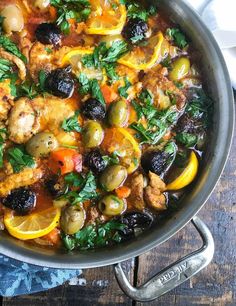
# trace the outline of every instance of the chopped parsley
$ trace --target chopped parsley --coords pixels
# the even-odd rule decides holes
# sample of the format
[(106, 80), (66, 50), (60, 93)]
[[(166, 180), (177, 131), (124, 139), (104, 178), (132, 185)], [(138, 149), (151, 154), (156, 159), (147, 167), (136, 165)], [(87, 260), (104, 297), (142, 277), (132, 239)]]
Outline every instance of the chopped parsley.
[(21, 83), (17, 84), (16, 85), (17, 78), (12, 78), (11, 85), (11, 93), (14, 97), (18, 98), (22, 97), (26, 97), (30, 99), (34, 99), (36, 97), (41, 94), (44, 94), (46, 90), (45, 89), (46, 74), (44, 70), (40, 70), (39, 72), (38, 79), (39, 80), (38, 84), (36, 84), (31, 80), (28, 79)]
[(127, 226), (115, 220), (111, 220), (105, 223), (95, 224), (88, 225), (73, 235), (68, 235), (62, 234), (62, 238), (64, 245), (67, 250), (72, 250), (76, 248), (83, 250), (96, 248), (103, 247), (111, 243), (119, 243), (122, 239), (120, 233)]
[(9, 61), (5, 59), (0, 58), (0, 82), (1, 82), (7, 79), (12, 79), (13, 71), (12, 67), (13, 67), (12, 63)]
[(175, 138), (177, 141), (183, 145), (188, 148), (194, 147), (197, 143), (198, 139), (198, 136), (194, 134), (183, 132), (179, 133), (178, 133)]
[(10, 53), (11, 53), (19, 58), (25, 63), (27, 62), (27, 60), (25, 56), (21, 53), (19, 49), (16, 45), (16, 44), (11, 41), (10, 38), (1, 35), (0, 38), (0, 46), (5, 50)]
[(28, 154), (23, 146), (16, 146), (18, 147), (13, 147), (8, 149), (7, 154), (7, 159), (10, 163), (12, 167), (14, 172), (17, 173), (23, 170), (23, 168), (28, 167), (32, 168), (33, 167), (35, 166), (35, 162), (32, 156)]
[[(137, 131), (136, 137), (140, 140), (141, 143), (155, 144), (158, 143), (165, 134), (170, 126), (176, 123), (178, 118), (177, 111), (175, 107), (171, 107), (168, 109), (160, 111), (153, 105), (153, 97), (151, 92), (147, 90), (143, 90), (139, 96), (137, 101), (133, 99), (132, 104), (136, 111), (139, 122), (135, 122), (130, 125), (130, 129), (131, 128)], [(148, 126), (144, 126), (139, 120), (145, 117)]]
[(107, 47), (105, 42), (101, 42), (97, 47), (95, 47), (93, 54), (86, 55), (82, 57), (82, 63), (85, 67), (90, 68), (101, 69), (105, 69), (107, 75), (110, 80), (113, 81), (118, 79), (118, 76), (115, 70), (117, 60), (122, 56), (128, 51), (128, 46), (126, 42), (119, 40), (117, 40), (112, 43), (111, 47)]
[(110, 155), (111, 156), (106, 155), (102, 157), (106, 164), (106, 166), (111, 165), (115, 165), (119, 164), (119, 152), (115, 151)]
[(172, 40), (173, 40), (176, 45), (177, 46), (182, 49), (186, 47), (188, 44), (188, 43), (184, 34), (177, 28), (168, 28), (166, 31), (166, 35)]
[(80, 132), (82, 131), (80, 130), (82, 130), (80, 125), (78, 121), (78, 119), (79, 111), (76, 111), (74, 115), (74, 116), (71, 117), (67, 119), (64, 119), (61, 126), (64, 131), (69, 132), (73, 131)]
[(45, 47), (45, 52), (46, 50), (47, 54), (51, 54), (53, 51), (51, 48), (47, 47)]
[(106, 104), (104, 98), (99, 85), (98, 80), (94, 79), (88, 79), (88, 77), (83, 73), (81, 73), (78, 78), (78, 81), (80, 85), (79, 88), (79, 92), (80, 94), (85, 95), (89, 93), (91, 94), (91, 97), (97, 99), (105, 108)]
[(120, 3), (126, 5), (127, 11), (127, 17), (130, 18), (137, 18), (147, 21), (150, 16), (154, 15), (157, 11), (157, 7), (153, 5), (145, 5), (145, 6), (140, 3), (135, 2), (131, 0), (120, 0)]
[(83, 203), (84, 201), (93, 199), (98, 197), (98, 194), (96, 190), (97, 187), (95, 178), (91, 171), (86, 174), (87, 175), (82, 175), (75, 173), (66, 175), (65, 177), (65, 181), (68, 185), (68, 187), (76, 187), (79, 189), (77, 190), (70, 190), (63, 195), (62, 198), (64, 198), (68, 199), (72, 206), (78, 203)]
[(70, 24), (68, 20), (71, 19), (75, 19), (76, 22), (79, 23), (83, 21), (86, 21), (89, 16), (91, 12), (91, 5), (89, 1), (87, 0), (50, 0), (50, 4), (56, 8), (57, 10), (57, 15), (58, 17), (56, 21), (57, 25), (60, 26), (61, 31), (65, 34), (69, 34), (70, 32)]
[(130, 88), (131, 84), (128, 80), (128, 79), (126, 76), (124, 80), (125, 84), (124, 86), (119, 88), (118, 91), (120, 95), (121, 96), (125, 98), (129, 97), (128, 96), (127, 90)]

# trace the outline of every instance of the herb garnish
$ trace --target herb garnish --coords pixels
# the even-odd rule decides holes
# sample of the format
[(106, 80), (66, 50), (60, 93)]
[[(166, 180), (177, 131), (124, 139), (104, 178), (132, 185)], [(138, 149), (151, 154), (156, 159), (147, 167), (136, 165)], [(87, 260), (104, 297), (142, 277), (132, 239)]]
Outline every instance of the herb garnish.
[(126, 5), (127, 11), (127, 17), (130, 18), (139, 18), (145, 21), (147, 21), (148, 18), (153, 15), (157, 12), (157, 7), (153, 5), (149, 5), (145, 7), (140, 4), (141, 3), (137, 3), (131, 0), (120, 0), (120, 3)]
[(120, 231), (124, 231), (122, 230), (127, 226), (115, 220), (112, 220), (105, 223), (99, 224), (94, 224), (88, 225), (79, 231), (75, 234), (70, 236), (68, 235), (62, 234), (62, 238), (64, 245), (68, 250), (72, 250), (76, 248), (83, 250), (88, 249), (103, 247), (111, 243), (119, 243), (122, 239), (121, 234), (120, 236)]
[[(138, 132), (136, 136), (142, 143), (154, 144), (158, 143), (165, 134), (170, 126), (177, 122), (178, 117), (178, 113), (175, 106), (171, 107), (168, 109), (160, 111), (153, 105), (153, 97), (151, 92), (147, 90), (143, 90), (138, 97), (139, 101), (133, 100), (132, 104), (136, 111), (139, 121), (138, 123), (135, 122), (130, 125), (130, 127)], [(147, 122), (147, 126), (144, 126), (139, 120), (145, 118)]]
[(0, 82), (1, 82), (7, 79), (12, 79), (13, 71), (12, 67), (13, 67), (12, 63), (9, 61), (5, 59), (0, 58)]
[(11, 41), (8, 37), (4, 36), (0, 36), (0, 46), (8, 52), (9, 52), (21, 59), (25, 64), (27, 61), (26, 57), (21, 53), (19, 49), (16, 45), (16, 44)]
[(77, 110), (74, 115), (74, 116), (71, 117), (67, 119), (64, 119), (61, 126), (64, 131), (69, 132), (73, 131), (80, 132), (82, 131), (80, 130), (82, 130), (80, 125), (78, 121), (79, 110)]
[(108, 155), (102, 156), (102, 157), (106, 164), (106, 166), (111, 165), (115, 165), (119, 164), (119, 152), (115, 151), (109, 156)]
[(107, 47), (105, 42), (101, 42), (97, 47), (95, 47), (93, 54), (91, 54), (83, 56), (81, 61), (84, 66), (88, 68), (102, 69), (102, 68), (106, 70), (107, 75), (110, 79), (112, 81), (117, 80), (118, 76), (115, 70), (115, 67), (117, 60), (127, 52), (128, 52), (128, 46), (126, 42), (119, 40), (118, 41), (114, 41), (111, 46), (112, 47)]
[(78, 78), (78, 82), (80, 83), (79, 89), (79, 93), (83, 95), (85, 95), (89, 93), (91, 94), (91, 97), (97, 99), (105, 108), (106, 104), (103, 95), (101, 91), (100, 86), (97, 80), (95, 79), (88, 79), (88, 77), (83, 73), (81, 73)]
[(198, 136), (197, 135), (185, 132), (180, 132), (182, 133), (178, 133), (175, 138), (178, 142), (182, 144), (186, 147), (188, 148), (193, 147), (195, 146), (198, 140)]
[(32, 156), (28, 154), (23, 146), (16, 146), (18, 147), (13, 147), (8, 149), (7, 154), (7, 159), (10, 163), (12, 167), (14, 172), (16, 173), (20, 172), (23, 168), (28, 167), (30, 167), (31, 168), (35, 166), (35, 162)]
[(131, 84), (126, 76), (124, 79), (125, 85), (122, 87), (118, 88), (118, 91), (120, 95), (121, 96), (125, 98), (129, 97), (128, 96), (127, 90), (130, 88)]
[(57, 25), (60, 26), (61, 30), (64, 34), (69, 34), (70, 30), (70, 24), (68, 20), (70, 19), (74, 19), (78, 23), (84, 21), (86, 21), (91, 12), (91, 5), (89, 1), (87, 0), (50, 0), (50, 4), (56, 8), (58, 17), (56, 21)]
[(177, 28), (168, 28), (166, 31), (166, 35), (172, 40), (173, 40), (176, 45), (180, 48), (182, 49), (186, 47), (188, 44), (188, 43), (184, 34)]
[(97, 198), (98, 195), (96, 189), (97, 188), (95, 178), (91, 171), (85, 175), (81, 175), (77, 173), (71, 173), (65, 176), (65, 181), (68, 185), (68, 187), (76, 187), (79, 189), (77, 190), (70, 191), (72, 190), (70, 190), (61, 197), (68, 199), (72, 206), (73, 205), (79, 203), (83, 203), (84, 201), (89, 200), (96, 198)]

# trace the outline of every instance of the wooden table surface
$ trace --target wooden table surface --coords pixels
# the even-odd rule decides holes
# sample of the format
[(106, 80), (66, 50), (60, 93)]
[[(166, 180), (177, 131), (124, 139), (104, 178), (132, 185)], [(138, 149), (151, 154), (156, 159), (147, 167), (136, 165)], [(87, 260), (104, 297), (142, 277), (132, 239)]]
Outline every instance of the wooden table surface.
[[(174, 290), (168, 293), (157, 300), (147, 304), (150, 305), (166, 306), (175, 305), (184, 306), (199, 305), (236, 306), (236, 300), (236, 195), (236, 156), (235, 152), (236, 148), (236, 135), (235, 135), (229, 159), (220, 181), (212, 195), (202, 210), (199, 215), (209, 227), (214, 237), (215, 243), (215, 254), (211, 264), (191, 279)], [(140, 306), (145, 304), (135, 302), (125, 296), (118, 286), (114, 277), (112, 266), (101, 268), (84, 270), (82, 275), (74, 279), (70, 282), (49, 291), (31, 295), (27, 295), (13, 298), (2, 298), (2, 306), (69, 306), (80, 305), (84, 306), (101, 305), (135, 305)], [(175, 261), (180, 257), (197, 249), (201, 244), (200, 238), (191, 224), (188, 225), (167, 242), (134, 260), (126, 262), (126, 268), (131, 282), (136, 285), (141, 284), (150, 277), (156, 274), (159, 270)]]

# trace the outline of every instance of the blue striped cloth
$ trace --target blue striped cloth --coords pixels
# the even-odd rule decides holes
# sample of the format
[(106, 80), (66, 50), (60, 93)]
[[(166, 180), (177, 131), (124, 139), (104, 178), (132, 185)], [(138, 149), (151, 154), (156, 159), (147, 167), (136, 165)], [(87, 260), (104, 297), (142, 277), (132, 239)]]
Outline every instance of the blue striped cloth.
[(26, 294), (30, 294), (50, 289), (60, 285), (74, 277), (79, 275), (83, 272), (80, 270), (58, 269), (53, 269), (49, 268), (36, 266), (15, 260), (11, 258), (0, 255), (0, 295), (5, 297), (9, 297)]

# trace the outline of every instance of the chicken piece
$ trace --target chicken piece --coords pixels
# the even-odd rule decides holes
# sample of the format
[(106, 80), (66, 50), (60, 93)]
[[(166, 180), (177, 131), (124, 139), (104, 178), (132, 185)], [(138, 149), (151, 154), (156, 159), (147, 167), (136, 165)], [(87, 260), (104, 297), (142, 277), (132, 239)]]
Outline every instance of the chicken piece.
[(5, 120), (7, 119), (9, 110), (11, 109), (11, 105), (13, 105), (13, 97), (11, 96), (10, 81), (11, 80), (5, 80), (2, 82), (0, 82), (0, 121)]
[(77, 109), (77, 105), (75, 101), (69, 100), (70, 99), (66, 100), (52, 96), (50, 97), (38, 97), (32, 100), (31, 102), (33, 107), (35, 111), (39, 116), (40, 122), (40, 129), (47, 129), (54, 133), (56, 136), (61, 130), (61, 125), (63, 120), (68, 118), (74, 115), (75, 110)]
[(134, 208), (135, 208), (142, 211), (145, 207), (144, 196), (144, 180), (143, 175), (139, 173), (135, 173), (132, 177), (130, 183), (131, 193), (129, 197), (128, 198), (128, 202), (130, 202)]
[(0, 58), (2, 58), (4, 59), (12, 62), (17, 66), (19, 73), (18, 73), (21, 80), (25, 80), (26, 74), (26, 68), (24, 63), (21, 59), (14, 55), (8, 52), (7, 52), (1, 48), (0, 49)]
[[(53, 49), (51, 45), (44, 45), (39, 42), (35, 42), (29, 52), (29, 69), (31, 76), (36, 83), (38, 79), (39, 70), (43, 70), (47, 72), (48, 72), (61, 66), (61, 60), (64, 54), (70, 50), (72, 48), (66, 47), (67, 46), (61, 48), (58, 51)], [(52, 50), (52, 52), (48, 53), (47, 48), (51, 50)]]
[(180, 89), (177, 88), (176, 85), (165, 76), (165, 69), (158, 70), (154, 69), (152, 69), (144, 76), (143, 81), (143, 87), (151, 91), (154, 97), (154, 104), (160, 109), (164, 109), (168, 108), (171, 104), (171, 101), (170, 96), (173, 96), (174, 99), (176, 99), (176, 105), (179, 111), (180, 110), (184, 107), (186, 101), (186, 97), (185, 96)]
[(3, 197), (7, 196), (11, 191), (11, 190), (22, 187), (34, 184), (35, 183), (42, 177), (43, 173), (41, 169), (40, 168), (36, 169), (30, 168), (25, 168), (24, 170), (19, 173), (15, 173), (8, 176), (2, 181), (0, 183), (0, 196)]
[(150, 180), (149, 185), (145, 188), (144, 195), (145, 200), (149, 206), (153, 208), (158, 211), (166, 210), (167, 209), (166, 204), (166, 199), (164, 194), (162, 193), (166, 190), (166, 186), (165, 183), (161, 180), (159, 176), (151, 172), (149, 172), (149, 176)]
[(47, 129), (54, 133), (56, 136), (61, 130), (61, 124), (64, 119), (71, 117), (74, 113), (76, 109), (75, 103), (68, 100), (66, 101), (62, 99), (53, 96), (45, 98), (43, 97), (38, 97), (32, 100), (26, 98), (22, 98), (17, 101), (13, 107), (10, 113), (8, 125), (9, 139), (19, 144), (27, 142), (33, 135), (40, 131)]
[(27, 142), (33, 135), (38, 132), (40, 127), (39, 120), (39, 116), (32, 106), (32, 105), (29, 99), (25, 98), (20, 98), (15, 104), (12, 109), (10, 113), (8, 124), (9, 139), (19, 144)]

